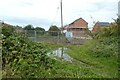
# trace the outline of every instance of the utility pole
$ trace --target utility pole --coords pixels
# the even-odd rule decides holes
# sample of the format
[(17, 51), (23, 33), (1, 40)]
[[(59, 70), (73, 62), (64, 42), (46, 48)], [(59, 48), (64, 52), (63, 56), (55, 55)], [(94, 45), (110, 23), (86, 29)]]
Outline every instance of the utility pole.
[[(64, 36), (63, 33), (63, 20), (62, 7), (62, 0), (61, 0), (60, 4), (61, 8), (61, 26), (62, 36), (61, 37), (62, 39), (61, 40), (63, 45), (63, 36)], [(62, 50), (61, 59), (63, 56), (63, 46), (62, 45)]]
[(61, 26), (62, 30), (61, 28), (62, 32), (62, 38), (63, 36), (63, 19), (62, 8), (62, 0), (61, 1), (60, 3), (61, 7)]

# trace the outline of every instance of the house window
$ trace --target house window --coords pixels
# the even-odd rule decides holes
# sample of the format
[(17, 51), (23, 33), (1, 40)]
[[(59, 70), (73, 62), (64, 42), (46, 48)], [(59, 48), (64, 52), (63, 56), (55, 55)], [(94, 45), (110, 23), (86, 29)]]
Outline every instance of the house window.
[(80, 28), (81, 31), (84, 29)]

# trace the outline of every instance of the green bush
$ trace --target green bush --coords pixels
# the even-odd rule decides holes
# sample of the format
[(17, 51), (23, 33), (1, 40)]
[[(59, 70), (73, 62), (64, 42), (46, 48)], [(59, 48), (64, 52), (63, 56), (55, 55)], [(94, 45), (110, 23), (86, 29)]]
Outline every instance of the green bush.
[(15, 30), (13, 26), (9, 25), (3, 25), (2, 28), (2, 34), (7, 37), (11, 35), (12, 35), (12, 34), (14, 31)]
[(29, 40), (25, 37), (21, 35), (15, 34), (11, 35), (9, 37), (3, 36), (2, 43), (2, 58), (3, 64), (2, 62), (3, 72), (4, 70), (3, 75), (3, 77), (15, 77), (15, 76), (27, 78), (25, 77), (33, 77), (37, 76), (38, 77), (41, 72), (42, 75), (42, 71), (47, 70), (51, 68), (52, 68), (52, 62), (54, 61), (47, 56), (47, 52), (48, 52), (44, 45), (43, 45), (40, 43), (33, 42)]
[(93, 55), (97, 57), (103, 56), (101, 57), (108, 57), (117, 56), (118, 54), (118, 27), (116, 23), (112, 23), (114, 24), (110, 24), (112, 25), (108, 28), (103, 28), (101, 32), (96, 33), (95, 37), (94, 35), (94, 40), (96, 40), (96, 44), (95, 42), (93, 49), (92, 47), (90, 51), (91, 51), (95, 54)]

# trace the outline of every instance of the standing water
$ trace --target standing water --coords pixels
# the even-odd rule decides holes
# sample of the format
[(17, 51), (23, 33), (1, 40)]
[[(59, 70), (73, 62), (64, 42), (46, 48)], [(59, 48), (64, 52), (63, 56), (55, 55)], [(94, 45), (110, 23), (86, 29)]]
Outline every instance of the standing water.
[(66, 48), (58, 48), (58, 49), (53, 51), (53, 55), (58, 57), (62, 58), (67, 61), (72, 62), (73, 58), (72, 58), (67, 54), (65, 54), (65, 51), (68, 49)]

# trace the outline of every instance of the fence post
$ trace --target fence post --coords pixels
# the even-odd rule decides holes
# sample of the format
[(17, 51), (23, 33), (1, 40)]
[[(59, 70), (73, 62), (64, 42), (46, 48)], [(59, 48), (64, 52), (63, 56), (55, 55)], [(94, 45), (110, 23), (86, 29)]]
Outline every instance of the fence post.
[(58, 32), (58, 45), (59, 43), (59, 30)]
[(34, 29), (35, 37), (35, 42), (37, 37), (36, 35), (36, 31)]

